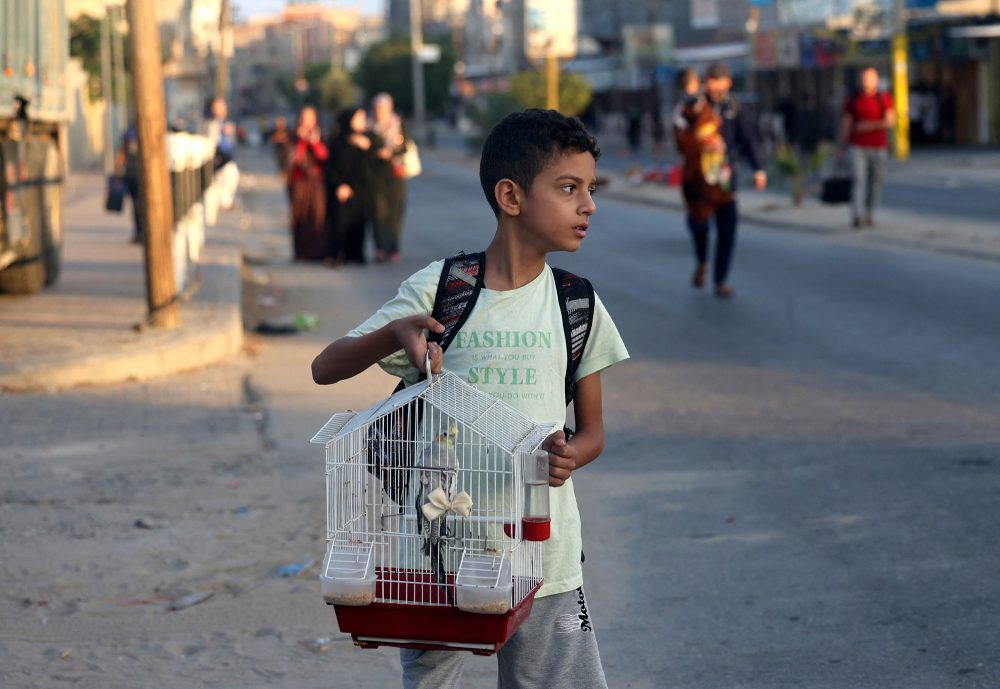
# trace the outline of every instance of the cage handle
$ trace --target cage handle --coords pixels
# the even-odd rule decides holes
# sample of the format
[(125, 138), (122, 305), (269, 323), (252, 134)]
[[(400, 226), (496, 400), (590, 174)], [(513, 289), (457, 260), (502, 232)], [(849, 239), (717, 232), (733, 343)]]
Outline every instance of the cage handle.
[(428, 381), (433, 381), (433, 376), (432, 371), (430, 354), (428, 349), (425, 353), (425, 363), (426, 377)]

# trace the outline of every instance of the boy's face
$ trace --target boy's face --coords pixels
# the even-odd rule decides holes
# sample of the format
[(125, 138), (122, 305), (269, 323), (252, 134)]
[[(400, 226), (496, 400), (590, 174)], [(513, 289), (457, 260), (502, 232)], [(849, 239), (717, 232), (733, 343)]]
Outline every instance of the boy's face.
[(522, 237), (542, 253), (557, 251), (576, 251), (587, 234), (590, 218), (597, 210), (592, 195), (596, 189), (596, 161), (591, 153), (571, 151), (558, 156), (535, 177), (528, 192), (524, 192), (517, 223), (526, 230)]

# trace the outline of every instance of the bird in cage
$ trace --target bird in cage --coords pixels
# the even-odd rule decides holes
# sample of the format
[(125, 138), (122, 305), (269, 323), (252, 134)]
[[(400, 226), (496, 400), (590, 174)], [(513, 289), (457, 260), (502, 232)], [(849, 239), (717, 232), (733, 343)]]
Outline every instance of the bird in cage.
[(401, 512), (408, 490), (408, 483), (405, 469), (410, 463), (417, 416), (415, 405), (411, 404), (404, 407), (383, 422), (371, 426), (367, 434), (367, 444), (370, 472), (380, 481), (386, 495), (398, 506)]
[[(458, 426), (453, 421), (444, 432), (438, 434), (416, 459), (417, 474), (416, 507), (423, 554), (430, 557), (431, 570), (439, 584), (448, 585), (444, 557), (444, 538), (447, 534), (448, 526), (447, 512), (451, 510), (466, 517), (471, 514), (472, 500), (464, 491), (457, 493), (458, 456), (456, 452), (458, 432)], [(448, 589), (448, 601), (451, 605), (451, 593)]]

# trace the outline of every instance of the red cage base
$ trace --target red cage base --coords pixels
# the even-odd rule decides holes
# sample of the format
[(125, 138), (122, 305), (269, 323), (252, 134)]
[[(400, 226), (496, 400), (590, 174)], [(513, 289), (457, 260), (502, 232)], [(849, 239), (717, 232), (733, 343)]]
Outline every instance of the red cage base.
[(467, 650), (479, 655), (491, 655), (497, 652), (513, 635), (530, 613), (534, 596), (541, 584), (537, 584), (518, 605), (502, 615), (469, 613), (452, 606), (391, 603), (373, 603), (366, 606), (333, 605), (341, 632), (350, 634), (356, 645), (365, 648), (388, 646), (434, 650)]

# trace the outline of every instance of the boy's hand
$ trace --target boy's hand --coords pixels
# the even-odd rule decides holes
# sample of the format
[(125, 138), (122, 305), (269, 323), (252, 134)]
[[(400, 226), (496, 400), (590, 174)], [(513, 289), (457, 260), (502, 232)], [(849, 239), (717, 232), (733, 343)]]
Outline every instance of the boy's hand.
[(549, 455), (549, 484), (552, 488), (561, 486), (571, 477), (572, 471), (576, 468), (577, 450), (568, 444), (563, 431), (557, 431), (548, 438), (546, 442)]
[(433, 373), (440, 373), (443, 361), (443, 351), (438, 343), (428, 343), (425, 331), (430, 330), (437, 333), (441, 333), (445, 330), (444, 326), (431, 317), (418, 315), (400, 319), (395, 322), (393, 327), (396, 338), (399, 344), (404, 350), (410, 363), (421, 372), (425, 372), (425, 358), (429, 354)]

